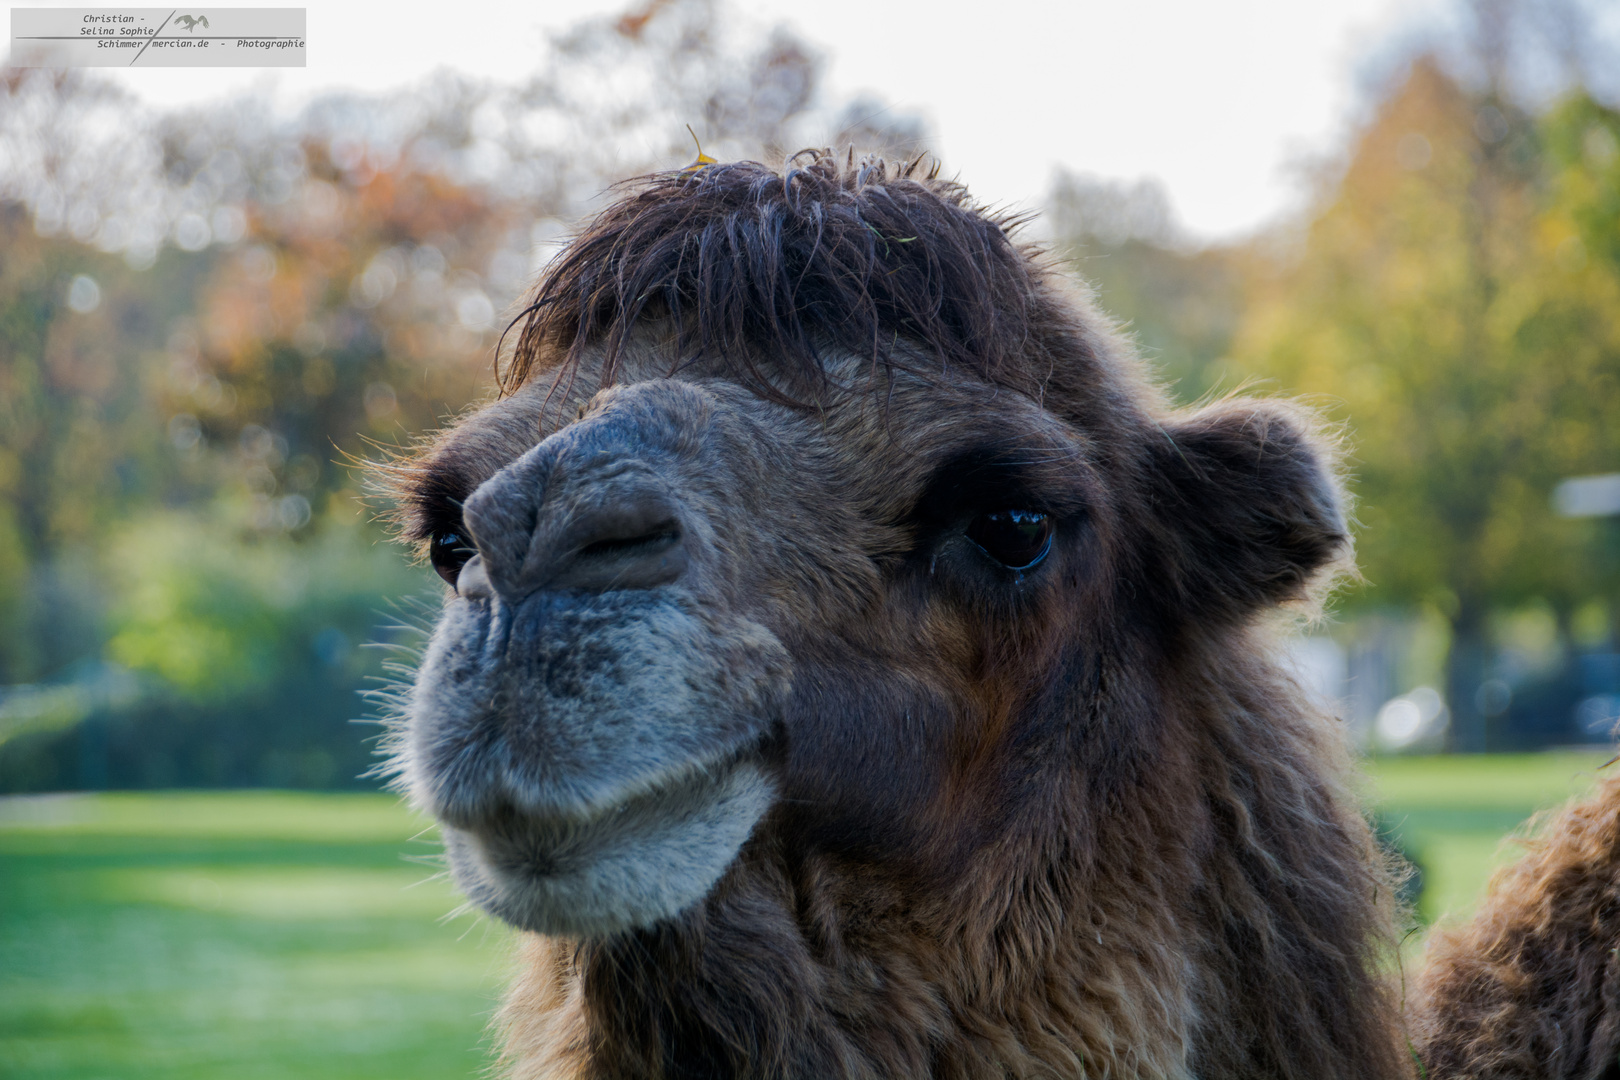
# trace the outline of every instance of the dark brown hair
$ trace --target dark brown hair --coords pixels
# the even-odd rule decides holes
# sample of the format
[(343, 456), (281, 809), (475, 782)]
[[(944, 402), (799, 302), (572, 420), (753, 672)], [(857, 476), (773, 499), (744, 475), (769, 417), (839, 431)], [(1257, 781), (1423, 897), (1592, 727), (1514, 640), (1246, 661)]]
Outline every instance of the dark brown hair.
[(840, 163), (829, 151), (801, 151), (780, 173), (754, 161), (705, 165), (628, 181), (630, 192), (595, 218), (545, 274), (523, 314), (515, 349), (499, 380), (508, 393), (524, 383), (550, 353), (565, 364), (591, 343), (605, 345), (603, 383), (611, 382), (628, 332), (645, 315), (668, 319), (676, 329), (679, 363), (720, 357), (775, 401), (790, 397), (760, 373), (752, 357), (765, 350), (777, 358), (794, 394), (813, 394), (826, 377), (822, 354), (830, 348), (891, 366), (901, 340), (939, 365), (962, 365), (994, 381), (1024, 346), (1031, 289), (1031, 249), (1016, 246), (1010, 236), (1021, 219), (975, 207), (962, 185), (937, 178), (937, 164), (924, 168), (922, 158), (896, 168), (879, 159)]

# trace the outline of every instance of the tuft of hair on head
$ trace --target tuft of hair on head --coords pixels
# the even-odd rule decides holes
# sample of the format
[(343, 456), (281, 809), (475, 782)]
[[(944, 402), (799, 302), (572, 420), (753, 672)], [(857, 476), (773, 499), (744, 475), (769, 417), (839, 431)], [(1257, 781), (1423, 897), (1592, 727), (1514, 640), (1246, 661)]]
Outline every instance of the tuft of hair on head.
[[(595, 217), (552, 264), (512, 326), (522, 325), (508, 365), (497, 374), (504, 394), (514, 392), (539, 370), (576, 366), (585, 348), (602, 348), (601, 386), (611, 385), (632, 328), (643, 319), (666, 321), (674, 332), (673, 372), (700, 361), (718, 360), (768, 399), (800, 406), (826, 388), (828, 351), (868, 358), (874, 371), (891, 372), (908, 364), (961, 365), (992, 381), (1011, 371), (1025, 342), (1038, 269), (1031, 251), (1011, 239), (1023, 218), (981, 208), (958, 182), (939, 178), (937, 164), (923, 157), (896, 166), (874, 157), (840, 159), (829, 150), (803, 150), (787, 159), (780, 171), (752, 161), (701, 165), (627, 181), (622, 196)], [(771, 375), (759, 365), (760, 356), (771, 356)]]

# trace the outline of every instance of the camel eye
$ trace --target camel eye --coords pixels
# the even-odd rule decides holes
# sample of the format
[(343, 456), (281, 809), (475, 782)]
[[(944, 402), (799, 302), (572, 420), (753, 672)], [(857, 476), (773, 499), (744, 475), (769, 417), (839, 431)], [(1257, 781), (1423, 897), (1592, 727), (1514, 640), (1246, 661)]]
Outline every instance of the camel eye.
[(475, 552), (471, 542), (459, 532), (446, 530), (434, 533), (430, 541), (429, 558), (434, 569), (446, 582), (454, 586), (461, 569)]
[(965, 535), (991, 558), (1012, 570), (1028, 570), (1044, 559), (1051, 548), (1054, 525), (1045, 513), (1021, 510), (1004, 510), (979, 515), (967, 527)]

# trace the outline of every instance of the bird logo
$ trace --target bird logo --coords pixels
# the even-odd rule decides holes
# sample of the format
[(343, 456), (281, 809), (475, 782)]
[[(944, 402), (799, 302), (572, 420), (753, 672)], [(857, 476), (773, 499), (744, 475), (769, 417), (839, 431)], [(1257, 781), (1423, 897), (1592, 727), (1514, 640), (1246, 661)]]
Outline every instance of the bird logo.
[(184, 15), (175, 19), (175, 24), (184, 26), (189, 32), (194, 33), (196, 27), (200, 25), (205, 28), (209, 27), (209, 22), (205, 16), (200, 16)]

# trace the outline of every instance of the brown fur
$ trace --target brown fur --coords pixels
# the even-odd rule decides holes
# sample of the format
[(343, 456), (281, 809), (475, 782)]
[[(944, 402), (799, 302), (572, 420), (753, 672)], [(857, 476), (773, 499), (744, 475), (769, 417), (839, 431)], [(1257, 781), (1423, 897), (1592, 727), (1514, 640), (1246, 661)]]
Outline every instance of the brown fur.
[(1429, 941), (1415, 995), (1413, 1036), (1433, 1080), (1613, 1080), (1620, 1075), (1620, 910), (1620, 776), (1602, 779), (1596, 792), (1544, 820), (1518, 862), (1496, 873), (1478, 916), (1460, 927), (1437, 930)]
[[(781, 795), (707, 899), (671, 919), (602, 938), (529, 940), (522, 974), (502, 1014), (509, 1068), (517, 1078), (708, 1077), (1394, 1078), (1413, 1072), (1384, 968), (1391, 946), (1392, 883), (1350, 793), (1340, 733), (1274, 664), (1265, 614), (1281, 603), (1310, 603), (1349, 552), (1331, 454), (1307, 413), (1287, 403), (1233, 399), (1190, 412), (1170, 409), (1103, 318), (956, 186), (923, 173), (808, 155), (783, 174), (747, 163), (652, 177), (602, 214), (548, 273), (527, 316), (502, 402), (450, 432), (403, 472), (404, 529), (417, 540), (460, 525), (462, 504), (541, 440), (561, 437), (575, 418), (664, 447), (693, 429), (667, 380), (689, 381), (725, 430), (768, 432), (729, 450), (704, 522), (727, 521), (717, 595), (775, 635), (793, 661), (792, 687), (763, 750)], [(1050, 563), (1016, 580), (956, 560), (959, 515), (1004, 504), (1044, 506), (1060, 528)]]

